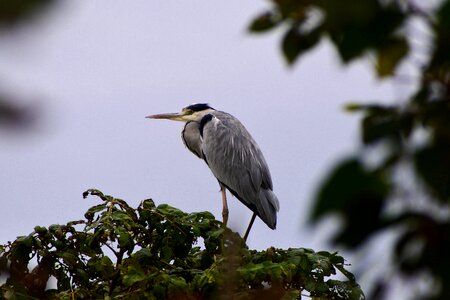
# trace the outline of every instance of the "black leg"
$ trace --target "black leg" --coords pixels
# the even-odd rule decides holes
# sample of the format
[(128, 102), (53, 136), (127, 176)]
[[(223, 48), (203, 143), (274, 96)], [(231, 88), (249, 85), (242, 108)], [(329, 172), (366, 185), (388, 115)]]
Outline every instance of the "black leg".
[(254, 222), (256, 217), (256, 213), (253, 213), (252, 217), (249, 224), (244, 236), (244, 241), (246, 241), (250, 231)]

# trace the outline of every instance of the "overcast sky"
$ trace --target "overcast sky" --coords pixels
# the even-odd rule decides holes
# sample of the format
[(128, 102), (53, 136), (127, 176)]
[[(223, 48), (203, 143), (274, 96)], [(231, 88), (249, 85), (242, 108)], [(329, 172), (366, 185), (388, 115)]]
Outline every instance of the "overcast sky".
[[(65, 1), (43, 19), (15, 36), (0, 36), (1, 88), (37, 102), (42, 116), (37, 128), (25, 134), (0, 131), (0, 192), (3, 211), (0, 220), (0, 243), (31, 232), (35, 225), (48, 225), (82, 218), (85, 210), (100, 202), (95, 198), (82, 199), (82, 192), (89, 188), (97, 188), (108, 194), (125, 199), (134, 208), (145, 198), (153, 198), (157, 204), (167, 203), (188, 212), (208, 210), (221, 218), (221, 201), (218, 184), (207, 166), (184, 147), (180, 137), (183, 123), (145, 119), (145, 115), (166, 112), (176, 112), (193, 102), (207, 102), (216, 109), (228, 112), (240, 119), (260, 145), (271, 170), (275, 191), (280, 201), (277, 230), (272, 231), (260, 220), (256, 221), (248, 242), (250, 247), (260, 249), (270, 247), (312, 247), (318, 250), (327, 246), (322, 239), (329, 226), (315, 232), (307, 229), (305, 224), (313, 196), (321, 179), (337, 161), (358, 149), (358, 116), (345, 113), (341, 107), (349, 101), (386, 100), (394, 98), (399, 89), (388, 83), (380, 83), (373, 78), (369, 61), (346, 67), (341, 65), (334, 51), (326, 41), (292, 68), (286, 67), (279, 50), (280, 30), (266, 35), (249, 35), (246, 30), (248, 23), (268, 5), (263, 1), (132, 1)], [(230, 197), (230, 227), (243, 234), (252, 213), (236, 199)]]

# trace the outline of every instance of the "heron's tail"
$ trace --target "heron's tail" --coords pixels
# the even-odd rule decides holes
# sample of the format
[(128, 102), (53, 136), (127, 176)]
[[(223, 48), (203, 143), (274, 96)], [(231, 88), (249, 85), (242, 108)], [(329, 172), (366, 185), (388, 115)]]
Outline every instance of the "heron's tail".
[(260, 218), (272, 229), (276, 228), (277, 217), (277, 213), (279, 210), (279, 203), (278, 199), (275, 194), (271, 190), (261, 188), (259, 195), (259, 200), (257, 209), (257, 213)]

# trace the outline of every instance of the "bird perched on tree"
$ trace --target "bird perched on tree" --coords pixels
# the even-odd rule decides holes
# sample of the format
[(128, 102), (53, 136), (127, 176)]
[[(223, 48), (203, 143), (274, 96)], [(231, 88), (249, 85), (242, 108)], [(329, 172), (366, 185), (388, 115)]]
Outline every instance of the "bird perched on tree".
[(250, 134), (237, 118), (225, 112), (215, 110), (207, 104), (198, 103), (190, 105), (182, 109), (180, 113), (170, 113), (151, 115), (146, 118), (159, 119), (165, 119), (186, 122), (182, 134), (182, 139), (187, 148), (199, 158), (204, 160), (218, 181), (221, 189), (223, 207), (222, 212), (223, 222), (226, 226), (228, 219), (228, 209), (225, 188), (229, 191), (254, 213), (244, 236), (245, 241), (257, 215), (270, 228), (275, 230), (279, 206), (279, 202), (273, 191), (272, 179), (267, 164), (259, 147)]

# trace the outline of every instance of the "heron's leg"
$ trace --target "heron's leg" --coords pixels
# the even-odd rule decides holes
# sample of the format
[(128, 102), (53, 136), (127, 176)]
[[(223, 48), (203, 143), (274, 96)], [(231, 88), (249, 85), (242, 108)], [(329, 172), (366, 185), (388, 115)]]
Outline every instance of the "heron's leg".
[(244, 235), (244, 241), (246, 241), (251, 229), (256, 217), (256, 213), (253, 213), (253, 214), (247, 229)]
[(228, 212), (229, 214), (228, 208), (226, 196), (226, 189), (221, 184), (222, 202), (223, 206), (222, 211), (223, 223), (226, 227), (227, 224), (228, 218)]

